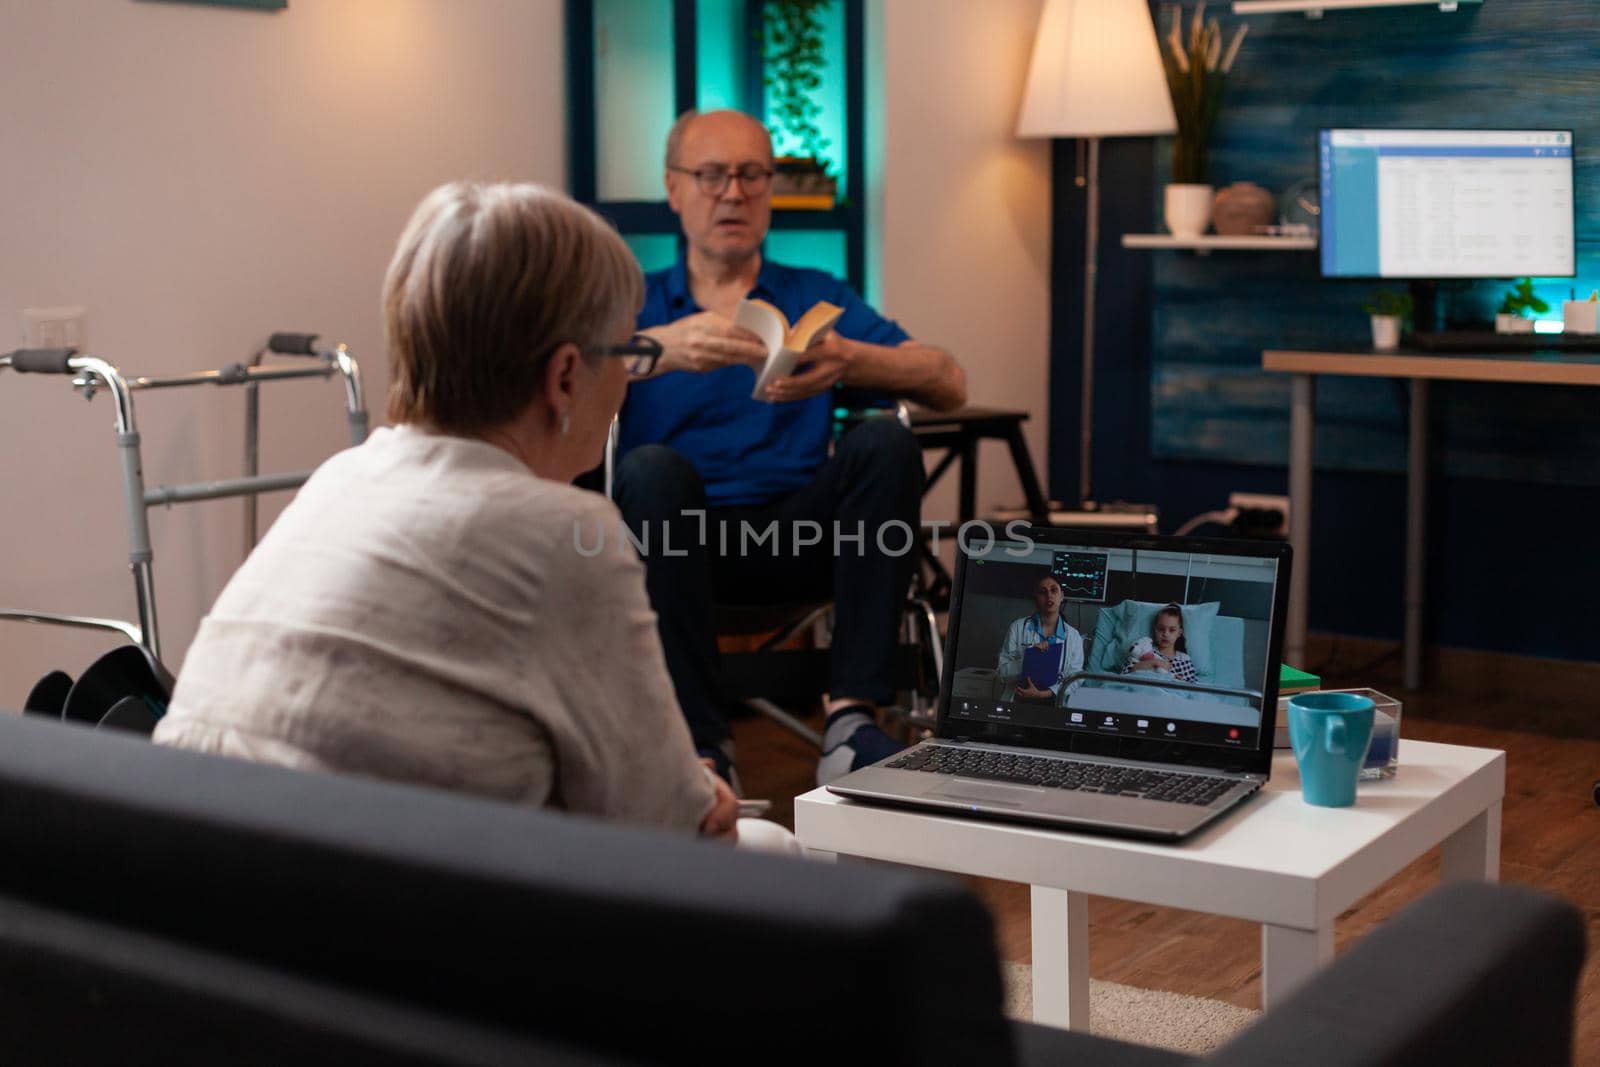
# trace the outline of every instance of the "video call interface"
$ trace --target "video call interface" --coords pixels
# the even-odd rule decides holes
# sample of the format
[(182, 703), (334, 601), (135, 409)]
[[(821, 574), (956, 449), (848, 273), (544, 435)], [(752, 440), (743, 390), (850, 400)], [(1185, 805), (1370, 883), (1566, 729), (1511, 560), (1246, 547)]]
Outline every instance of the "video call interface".
[(1196, 554), (999, 541), (969, 560), (964, 581), (950, 705), (951, 718), (1108, 735), (1254, 749), (1259, 742), (1268, 660), (1277, 563), (1276, 559), (1216, 554)]

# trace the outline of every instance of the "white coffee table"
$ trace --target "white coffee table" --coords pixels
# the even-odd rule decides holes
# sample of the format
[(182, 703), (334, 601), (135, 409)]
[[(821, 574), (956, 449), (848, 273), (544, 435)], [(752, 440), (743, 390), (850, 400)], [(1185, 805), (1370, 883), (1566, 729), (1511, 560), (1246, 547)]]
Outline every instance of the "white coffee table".
[(1238, 809), (1184, 842), (1166, 845), (925, 813), (848, 801), (819, 788), (795, 799), (795, 831), (801, 843), (811, 851), (1026, 883), (1031, 886), (1034, 1020), (1075, 1029), (1088, 1029), (1087, 895), (1094, 894), (1240, 918), (1262, 924), (1263, 1004), (1269, 1007), (1333, 957), (1333, 922), (1338, 915), (1437, 844), (1442, 844), (1442, 877), (1497, 880), (1505, 759), (1502, 751), (1403, 740), (1397, 778), (1361, 784), (1356, 805), (1342, 810), (1305, 805), (1293, 757), (1280, 751), (1268, 786)]

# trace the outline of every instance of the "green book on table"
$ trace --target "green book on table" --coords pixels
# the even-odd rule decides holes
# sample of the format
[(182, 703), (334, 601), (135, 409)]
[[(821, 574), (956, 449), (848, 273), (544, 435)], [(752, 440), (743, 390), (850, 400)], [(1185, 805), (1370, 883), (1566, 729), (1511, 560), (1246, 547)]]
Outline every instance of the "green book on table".
[(1321, 681), (1319, 676), (1300, 670), (1286, 664), (1280, 664), (1280, 695), (1313, 690), (1320, 688)]
[(1320, 677), (1284, 664), (1280, 664), (1280, 682), (1278, 712), (1275, 734), (1275, 749), (1287, 749), (1291, 748), (1288, 725), (1288, 715), (1284, 709), (1286, 699), (1293, 694), (1319, 689), (1321, 681)]

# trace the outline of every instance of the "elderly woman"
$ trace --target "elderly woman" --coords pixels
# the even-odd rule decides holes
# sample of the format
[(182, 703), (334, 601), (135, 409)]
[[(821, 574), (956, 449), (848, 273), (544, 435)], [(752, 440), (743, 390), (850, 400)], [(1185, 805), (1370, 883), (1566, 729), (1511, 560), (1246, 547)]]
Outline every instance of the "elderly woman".
[[(738, 802), (697, 759), (669, 680), (638, 557), (617, 545), (618, 514), (608, 500), (567, 483), (596, 464), (632, 373), (651, 370), (656, 351), (627, 339), (642, 299), (641, 273), (624, 242), (605, 222), (560, 194), (534, 185), (456, 183), (437, 189), (422, 202), (403, 233), (384, 282), (383, 306), (391, 365), (388, 426), (320, 467), (221, 593), (188, 652), (168, 714), (155, 733), (159, 743), (294, 767), (352, 773), (732, 837)], [(607, 551), (579, 551), (600, 527), (613, 533)]]

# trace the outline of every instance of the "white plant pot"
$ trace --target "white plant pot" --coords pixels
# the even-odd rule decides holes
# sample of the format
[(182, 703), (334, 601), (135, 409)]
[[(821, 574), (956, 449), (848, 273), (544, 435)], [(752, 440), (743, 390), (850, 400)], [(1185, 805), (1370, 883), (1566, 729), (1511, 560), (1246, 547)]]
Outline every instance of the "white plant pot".
[(1213, 186), (1185, 183), (1170, 183), (1165, 187), (1164, 206), (1164, 216), (1167, 227), (1174, 236), (1190, 238), (1204, 234), (1210, 222), (1214, 196)]
[(1385, 315), (1372, 315), (1370, 319), (1371, 323), (1373, 349), (1386, 350), (1397, 348), (1399, 344), (1401, 328), (1401, 320), (1399, 316)]
[(1589, 300), (1563, 301), (1563, 316), (1564, 332), (1568, 334), (1600, 334), (1600, 302)]
[(1497, 314), (1495, 318), (1495, 331), (1499, 333), (1510, 334), (1534, 332), (1534, 321), (1515, 314)]

